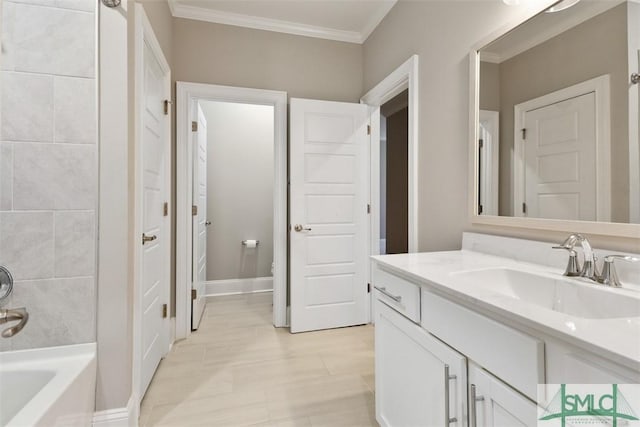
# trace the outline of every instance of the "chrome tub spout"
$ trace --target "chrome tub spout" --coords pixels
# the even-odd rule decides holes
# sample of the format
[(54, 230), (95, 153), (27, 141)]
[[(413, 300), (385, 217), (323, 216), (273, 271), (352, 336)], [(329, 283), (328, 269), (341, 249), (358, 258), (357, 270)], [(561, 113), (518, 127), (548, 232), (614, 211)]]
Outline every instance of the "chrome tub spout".
[(19, 323), (2, 331), (0, 335), (4, 338), (9, 338), (15, 335), (21, 331), (27, 323), (29, 318), (29, 315), (27, 311), (24, 307), (13, 309), (0, 309), (0, 324), (2, 324), (15, 321), (19, 321)]

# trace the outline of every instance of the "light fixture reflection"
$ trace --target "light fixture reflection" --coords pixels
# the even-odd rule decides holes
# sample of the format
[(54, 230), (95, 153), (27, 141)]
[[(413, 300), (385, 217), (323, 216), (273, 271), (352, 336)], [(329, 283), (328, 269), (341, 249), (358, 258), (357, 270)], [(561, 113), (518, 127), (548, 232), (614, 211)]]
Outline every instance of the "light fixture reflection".
[(544, 11), (547, 13), (552, 13), (561, 11), (573, 6), (581, 0), (562, 0)]

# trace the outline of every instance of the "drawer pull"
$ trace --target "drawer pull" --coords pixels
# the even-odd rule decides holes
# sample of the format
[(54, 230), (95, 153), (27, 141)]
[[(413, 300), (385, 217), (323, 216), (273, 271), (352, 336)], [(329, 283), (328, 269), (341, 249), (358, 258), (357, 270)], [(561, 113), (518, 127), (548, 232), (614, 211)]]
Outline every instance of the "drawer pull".
[(484, 396), (477, 396), (476, 385), (471, 383), (470, 388), (470, 398), (469, 402), (470, 408), (469, 406), (470, 427), (477, 427), (477, 407), (476, 402), (480, 401), (484, 401)]
[(456, 417), (450, 417), (450, 381), (457, 379), (456, 375), (450, 375), (450, 369), (449, 365), (444, 364), (444, 396), (445, 400), (444, 404), (445, 408), (445, 426), (449, 426), (451, 422), (452, 423), (458, 422)]
[(374, 286), (374, 288), (386, 296), (390, 298), (399, 303), (401, 302), (402, 298), (401, 296), (395, 296), (387, 291), (386, 288), (387, 287), (380, 287)]

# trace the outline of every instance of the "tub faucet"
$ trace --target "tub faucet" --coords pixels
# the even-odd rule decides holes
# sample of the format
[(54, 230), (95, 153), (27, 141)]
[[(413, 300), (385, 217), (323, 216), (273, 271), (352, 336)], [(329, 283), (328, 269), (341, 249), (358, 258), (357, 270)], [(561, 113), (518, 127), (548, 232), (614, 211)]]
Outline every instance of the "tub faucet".
[(19, 321), (19, 323), (2, 331), (0, 335), (4, 338), (9, 338), (15, 335), (21, 331), (27, 323), (29, 318), (29, 315), (27, 311), (24, 307), (13, 309), (0, 309), (0, 325), (8, 322)]
[[(554, 246), (553, 249), (563, 249), (569, 251), (570, 255), (569, 263), (565, 272), (565, 276), (576, 276), (585, 277), (590, 279), (596, 281), (600, 275), (597, 270), (596, 261), (596, 257), (591, 246), (591, 245), (586, 237), (580, 234), (572, 234), (559, 246)], [(584, 259), (582, 267), (580, 267), (574, 247), (579, 243), (583, 250)]]

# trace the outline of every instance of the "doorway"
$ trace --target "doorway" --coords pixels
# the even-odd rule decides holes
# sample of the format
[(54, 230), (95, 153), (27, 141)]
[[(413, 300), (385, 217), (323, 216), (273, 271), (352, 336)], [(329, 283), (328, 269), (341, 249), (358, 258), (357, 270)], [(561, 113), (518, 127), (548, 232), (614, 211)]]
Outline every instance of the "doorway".
[[(201, 84), (177, 82), (177, 201), (176, 272), (176, 338), (187, 338), (193, 329), (197, 328), (201, 308), (207, 295), (216, 295), (273, 289), (273, 324), (277, 327), (286, 327), (286, 273), (287, 269), (286, 192), (287, 161), (286, 156), (286, 93), (274, 91)], [(270, 166), (261, 165), (260, 181), (257, 180), (255, 159), (270, 157)], [(260, 149), (248, 146), (258, 134), (262, 135)], [(260, 125), (247, 119), (260, 115)], [(265, 135), (271, 133), (270, 144), (264, 144)], [(199, 110), (203, 118), (197, 119)], [(258, 212), (266, 208), (269, 212)]]
[(398, 95), (388, 101), (380, 107), (380, 254), (396, 254), (408, 252), (408, 120), (409, 116), (408, 95), (408, 90), (404, 90)]
[[(194, 226), (198, 241), (194, 240), (194, 271), (198, 273), (197, 283), (204, 295), (214, 296), (273, 291), (273, 228), (274, 206), (273, 202), (274, 176), (274, 106), (256, 104), (201, 100), (198, 104), (198, 113), (206, 125), (204, 130), (198, 127), (198, 138), (206, 141), (194, 158), (194, 198), (199, 196), (198, 215), (202, 217)], [(192, 329), (196, 329), (200, 319), (194, 317)]]

